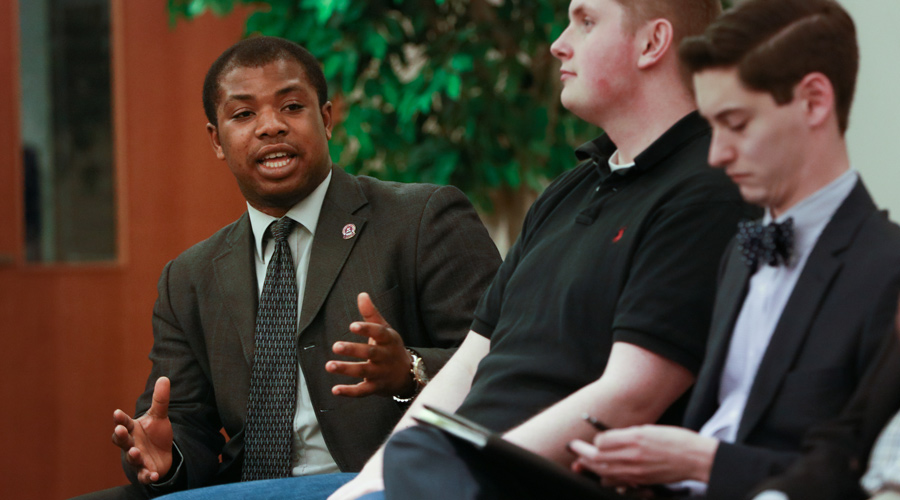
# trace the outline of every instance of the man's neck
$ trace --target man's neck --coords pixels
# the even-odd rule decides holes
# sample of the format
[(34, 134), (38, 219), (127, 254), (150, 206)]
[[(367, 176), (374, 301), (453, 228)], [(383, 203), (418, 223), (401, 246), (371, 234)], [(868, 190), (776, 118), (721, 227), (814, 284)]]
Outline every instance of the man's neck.
[(768, 207), (773, 218), (777, 217), (829, 184), (842, 175), (850, 169), (850, 162), (845, 140), (841, 137), (833, 138), (820, 133), (819, 139), (804, 146), (806, 152), (800, 164), (796, 166), (797, 176), (794, 180), (794, 185), (798, 187), (787, 195), (779, 206)]
[(697, 108), (694, 101), (678, 84), (675, 87), (658, 93), (652, 92), (645, 92), (633, 100), (624, 113), (597, 124), (604, 130), (619, 150), (618, 163), (632, 163), (635, 157), (645, 150), (677, 122)]

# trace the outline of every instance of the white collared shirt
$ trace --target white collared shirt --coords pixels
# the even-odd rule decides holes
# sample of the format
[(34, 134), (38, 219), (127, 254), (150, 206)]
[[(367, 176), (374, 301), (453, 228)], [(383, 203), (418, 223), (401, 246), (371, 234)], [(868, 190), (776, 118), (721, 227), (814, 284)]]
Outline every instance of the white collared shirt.
[[(730, 443), (734, 442), (744, 413), (747, 401), (759, 367), (779, 320), (810, 254), (822, 232), (837, 210), (857, 183), (858, 175), (852, 168), (824, 187), (795, 205), (774, 220), (780, 223), (793, 217), (794, 237), (793, 254), (788, 264), (781, 266), (760, 265), (749, 281), (748, 291), (733, 331), (726, 360), (722, 371), (718, 397), (719, 408), (700, 430), (700, 435), (711, 437)], [(706, 484), (690, 481), (685, 484), (695, 493), (705, 493)], [(767, 226), (772, 220), (771, 213), (767, 210), (762, 223)]]
[(610, 157), (608, 160), (608, 164), (611, 172), (615, 172), (619, 170), (624, 170), (635, 166), (635, 161), (626, 164), (622, 164), (618, 163), (619, 159), (619, 152), (617, 149)]
[[(298, 367), (298, 393), (297, 406), (293, 424), (294, 431), (291, 462), (293, 476), (340, 472), (339, 468), (329, 452), (316, 417), (302, 369)], [(311, 193), (287, 212), (286, 216), (299, 223), (288, 237), (288, 243), (296, 269), (298, 296), (298, 322), (300, 317), (308, 271), (313, 239), (324, 199), (333, 174), (330, 171), (325, 180)], [(255, 243), (255, 265), (258, 284), (258, 293), (262, 292), (267, 267), (276, 246), (263, 240), (267, 228), (276, 218), (258, 211), (248, 204), (248, 211)], [(316, 368), (324, 370), (324, 366)]]
[(900, 413), (897, 413), (890, 421), (880, 434), (870, 454), (869, 468), (859, 483), (871, 495), (884, 491), (900, 491)]

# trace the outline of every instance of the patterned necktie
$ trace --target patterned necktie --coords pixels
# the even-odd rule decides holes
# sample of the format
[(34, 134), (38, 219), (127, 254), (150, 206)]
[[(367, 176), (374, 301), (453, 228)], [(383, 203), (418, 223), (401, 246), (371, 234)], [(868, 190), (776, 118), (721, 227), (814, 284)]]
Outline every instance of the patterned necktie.
[(295, 336), (297, 325), (297, 306), (298, 294), (295, 271), (287, 239), (296, 222), (285, 216), (269, 225), (276, 245), (267, 269), (256, 319), (255, 350), (245, 431), (245, 458), (241, 481), (288, 477), (291, 469), (290, 461), (294, 416), (297, 398), (298, 363)]
[(772, 222), (766, 226), (754, 221), (745, 221), (739, 222), (737, 240), (743, 261), (749, 266), (752, 271), (756, 270), (760, 262), (773, 266), (787, 264), (790, 260), (793, 249), (793, 219), (789, 218), (782, 223)]

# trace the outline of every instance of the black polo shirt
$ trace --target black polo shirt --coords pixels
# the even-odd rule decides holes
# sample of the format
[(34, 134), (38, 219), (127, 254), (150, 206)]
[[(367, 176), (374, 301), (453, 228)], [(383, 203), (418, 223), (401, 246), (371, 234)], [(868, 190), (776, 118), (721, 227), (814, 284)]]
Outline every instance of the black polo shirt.
[[(623, 340), (673, 360), (696, 374), (703, 360), (720, 258), (746, 208), (735, 185), (720, 170), (710, 168), (706, 161), (710, 140), (709, 126), (696, 112), (684, 117), (635, 159), (633, 168), (611, 173), (607, 162), (617, 147), (604, 135), (575, 151), (582, 164), (558, 178), (531, 207), (520, 236), (477, 307), (472, 330), (491, 339), (491, 351), (480, 363), (470, 392), (458, 412), (497, 431), (506, 431), (600, 377), (605, 368), (613, 342)], [(675, 410), (660, 422), (680, 424), (681, 413)]]

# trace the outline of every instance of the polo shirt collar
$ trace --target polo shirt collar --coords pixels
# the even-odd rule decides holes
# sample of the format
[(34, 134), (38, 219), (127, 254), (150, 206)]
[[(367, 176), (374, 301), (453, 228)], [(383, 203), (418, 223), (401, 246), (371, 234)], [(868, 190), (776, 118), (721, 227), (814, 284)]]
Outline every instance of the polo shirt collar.
[[(650, 169), (665, 159), (684, 145), (697, 137), (708, 132), (710, 128), (708, 124), (697, 111), (693, 111), (682, 118), (635, 158), (635, 166), (627, 169), (617, 171), (618, 175), (624, 176), (646, 171)], [(607, 134), (603, 134), (595, 139), (579, 147), (575, 151), (576, 157), (581, 161), (592, 160), (600, 176), (604, 180), (612, 174), (608, 164), (609, 159), (617, 148)]]

